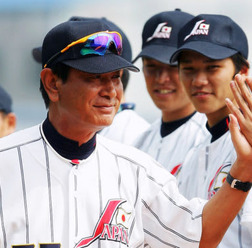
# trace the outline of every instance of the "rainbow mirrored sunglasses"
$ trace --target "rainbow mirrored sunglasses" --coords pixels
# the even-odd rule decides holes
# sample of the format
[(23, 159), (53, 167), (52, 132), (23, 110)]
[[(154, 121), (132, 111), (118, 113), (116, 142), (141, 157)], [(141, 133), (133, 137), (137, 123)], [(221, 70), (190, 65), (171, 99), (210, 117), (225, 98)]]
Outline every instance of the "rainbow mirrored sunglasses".
[(80, 54), (84, 56), (87, 55), (91, 54), (104, 55), (111, 44), (111, 42), (115, 45), (116, 51), (119, 56), (122, 52), (122, 39), (121, 34), (115, 31), (100, 31), (102, 32), (97, 32), (81, 38), (76, 41), (73, 42), (57, 53), (55, 54), (45, 63), (44, 67), (45, 69), (48, 65), (50, 63), (55, 59), (61, 54), (65, 52), (70, 48), (76, 45), (81, 43), (85, 43), (83, 47), (80, 51)]

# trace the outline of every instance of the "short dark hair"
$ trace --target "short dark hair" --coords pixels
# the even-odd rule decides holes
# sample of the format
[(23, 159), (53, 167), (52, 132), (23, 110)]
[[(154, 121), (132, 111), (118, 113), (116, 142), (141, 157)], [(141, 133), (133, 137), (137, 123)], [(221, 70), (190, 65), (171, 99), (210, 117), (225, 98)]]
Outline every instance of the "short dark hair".
[(250, 68), (248, 61), (239, 53), (237, 53), (229, 58), (233, 59), (232, 60), (235, 66), (235, 74), (239, 73), (243, 67), (247, 67), (249, 70), (249, 66)]
[[(66, 81), (68, 77), (70, 67), (61, 63), (59, 63), (57, 64), (51, 68), (52, 72), (60, 78), (62, 79), (63, 83), (66, 82)], [(40, 78), (40, 91), (46, 107), (48, 109), (50, 102), (50, 100), (41, 80)]]
[(6, 111), (0, 110), (0, 117), (1, 115), (3, 119), (6, 118), (6, 117), (9, 113), (4, 112)]

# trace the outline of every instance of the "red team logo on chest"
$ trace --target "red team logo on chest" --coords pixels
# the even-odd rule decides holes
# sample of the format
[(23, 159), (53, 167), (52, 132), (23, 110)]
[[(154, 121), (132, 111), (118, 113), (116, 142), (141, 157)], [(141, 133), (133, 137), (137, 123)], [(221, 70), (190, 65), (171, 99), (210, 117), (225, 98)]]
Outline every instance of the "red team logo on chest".
[[(128, 232), (129, 223), (131, 219), (131, 212), (127, 211), (126, 201), (127, 200), (109, 200), (109, 201), (96, 225), (95, 229), (92, 236), (81, 239), (75, 247), (76, 248), (82, 248), (87, 247), (97, 239), (118, 242), (128, 245), (129, 241)], [(124, 204), (125, 206), (126, 208), (124, 208)]]
[(217, 170), (217, 171), (214, 177), (211, 181), (209, 185), (208, 192), (208, 199), (211, 199), (216, 193), (223, 184), (225, 182), (226, 178), (231, 166), (231, 163), (227, 163), (223, 165)]

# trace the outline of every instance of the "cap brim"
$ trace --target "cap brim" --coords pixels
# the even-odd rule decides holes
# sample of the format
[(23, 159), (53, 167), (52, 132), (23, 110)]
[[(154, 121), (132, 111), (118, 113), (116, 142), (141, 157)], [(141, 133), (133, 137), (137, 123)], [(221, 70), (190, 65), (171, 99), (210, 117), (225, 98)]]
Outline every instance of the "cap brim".
[(133, 63), (135, 63), (137, 59), (141, 57), (145, 57), (156, 60), (162, 63), (166, 64), (170, 64), (170, 59), (172, 54), (177, 50), (176, 47), (169, 46), (165, 45), (157, 45), (153, 44), (144, 47), (141, 52), (132, 62)]
[(111, 53), (110, 53), (103, 56), (99, 56), (99, 55), (82, 58), (78, 59), (70, 60), (66, 60), (62, 61), (62, 63), (78, 70), (83, 71), (88, 73), (92, 73), (101, 74), (116, 71), (122, 69), (127, 69), (134, 72), (140, 72), (139, 68), (135, 66), (121, 57), (121, 56)]
[(227, 58), (232, 56), (237, 53), (239, 52), (236, 50), (219, 45), (203, 41), (193, 41), (185, 44), (178, 49), (172, 54), (170, 62), (172, 63), (177, 62), (178, 58), (179, 55), (184, 51), (194, 51), (199, 53), (211, 59), (213, 59), (218, 60)]
[(37, 48), (33, 48), (32, 53), (34, 60), (39, 63), (42, 64), (42, 47), (35, 47)]

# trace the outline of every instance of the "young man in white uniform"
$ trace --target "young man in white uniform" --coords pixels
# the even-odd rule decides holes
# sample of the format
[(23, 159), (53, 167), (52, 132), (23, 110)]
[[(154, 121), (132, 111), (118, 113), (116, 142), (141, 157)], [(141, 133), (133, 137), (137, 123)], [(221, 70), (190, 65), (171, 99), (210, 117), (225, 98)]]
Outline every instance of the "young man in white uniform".
[[(199, 199), (187, 200), (178, 191), (175, 178), (148, 155), (134, 148), (112, 141), (96, 133), (111, 123), (119, 108), (123, 90), (120, 76), (121, 70), (127, 68), (135, 71), (139, 70), (120, 56), (122, 45), (120, 34), (111, 30), (110, 26), (98, 20), (88, 22), (78, 21), (59, 24), (46, 35), (42, 49), (42, 60), (44, 68), (41, 72), (41, 83), (40, 87), (48, 112), (46, 120), (40, 125), (14, 133), (0, 140), (0, 246), (5, 248), (14, 247), (68, 248), (99, 247), (107, 248), (120, 247), (144, 247), (145, 242), (154, 247), (216, 247), (224, 233), (246, 199), (247, 193), (232, 188), (226, 182), (220, 191), (207, 203)], [(233, 137), (237, 148), (238, 157), (231, 170), (232, 175), (251, 186), (252, 178), (252, 159), (250, 155), (252, 148), (238, 128), (234, 118), (231, 124)]]
[[(247, 61), (248, 55), (248, 44), (246, 36), (243, 30), (232, 20), (229, 17), (220, 15), (199, 15), (184, 26), (179, 33), (179, 46), (178, 51), (172, 56), (172, 61), (178, 59), (180, 78), (184, 85), (187, 92), (197, 111), (206, 114), (207, 120), (207, 128), (212, 137), (206, 138), (204, 142), (190, 151), (186, 158), (179, 176), (179, 187), (182, 193), (189, 199), (197, 196), (206, 199), (211, 199), (221, 187), (225, 181), (232, 165), (236, 158), (236, 152), (234, 148), (229, 130), (229, 110), (225, 103), (225, 99), (229, 98), (234, 102), (234, 97), (230, 87), (230, 83), (234, 78), (235, 74), (248, 75), (249, 65)], [(246, 217), (240, 212), (228, 230), (219, 246), (228, 248), (232, 247), (239, 248), (251, 247), (252, 242), (252, 238), (248, 228), (241, 225), (241, 220)]]
[(134, 141), (133, 145), (150, 155), (158, 161), (169, 171), (173, 174), (177, 175), (184, 160), (184, 158), (190, 148), (198, 144), (207, 133), (205, 126), (206, 118), (203, 114), (195, 112), (195, 108), (186, 94), (182, 84), (179, 79), (178, 72), (178, 65), (170, 63), (170, 57), (177, 47), (177, 36), (180, 29), (185, 23), (193, 18), (193, 16), (177, 9), (174, 11), (168, 11), (159, 13), (153, 16), (145, 23), (142, 34), (142, 50), (135, 60), (142, 57), (143, 65), (143, 71), (148, 91), (150, 96), (155, 104), (162, 111), (162, 117), (155, 121), (148, 130), (147, 130)]

